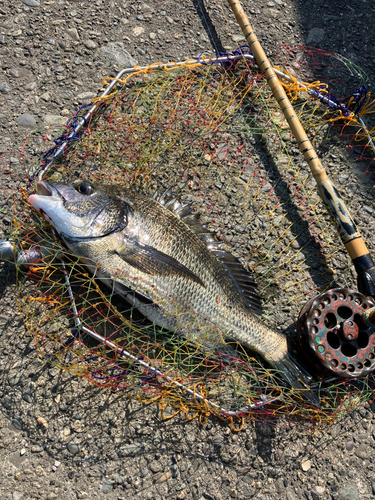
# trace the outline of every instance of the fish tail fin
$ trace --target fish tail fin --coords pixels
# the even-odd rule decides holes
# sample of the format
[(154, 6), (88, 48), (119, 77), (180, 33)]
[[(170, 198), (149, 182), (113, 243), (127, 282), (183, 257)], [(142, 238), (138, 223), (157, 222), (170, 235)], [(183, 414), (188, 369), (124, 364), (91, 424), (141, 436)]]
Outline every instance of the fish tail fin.
[(272, 363), (275, 368), (280, 371), (280, 374), (287, 383), (293, 388), (301, 392), (302, 395), (313, 405), (318, 408), (320, 407), (320, 401), (318, 397), (309, 390), (309, 385), (311, 381), (311, 376), (308, 375), (288, 353), (287, 355), (282, 358), (278, 361)]

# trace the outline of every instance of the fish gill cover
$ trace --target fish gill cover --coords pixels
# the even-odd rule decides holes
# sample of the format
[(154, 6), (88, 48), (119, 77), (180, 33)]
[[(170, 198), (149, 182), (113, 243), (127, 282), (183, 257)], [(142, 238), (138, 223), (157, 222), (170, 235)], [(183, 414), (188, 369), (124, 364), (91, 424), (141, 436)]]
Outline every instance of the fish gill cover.
[[(342, 414), (372, 400), (373, 375), (357, 380), (328, 379), (314, 372), (313, 390), (321, 399), (320, 409), (310, 405), (299, 391), (289, 389), (275, 370), (268, 367), (259, 357), (234, 343), (228, 352), (215, 352), (156, 326), (99, 283), (67, 249), (47, 221), (29, 206), (27, 199), (35, 186), (35, 174), (40, 168), (40, 157), (47, 165), (64, 139), (71, 137), (62, 153), (53, 161), (43, 177), (46, 181), (65, 182), (83, 179), (133, 187), (150, 196), (172, 187), (177, 198), (190, 204), (192, 210), (223, 245), (254, 275), (263, 304), (263, 322), (287, 334), (293, 346), (297, 315), (309, 299), (330, 288), (341, 287), (356, 289), (355, 273), (289, 129), (260, 73), (251, 61), (243, 59), (225, 64), (169, 65), (167, 71), (150, 67), (122, 78), (105, 99), (97, 99), (98, 108), (76, 135), (73, 129), (87, 108), (79, 110), (66, 126), (52, 126), (46, 131), (37, 130), (28, 137), (21, 152), (2, 153), (4, 174), (9, 175), (9, 183), (3, 187), (2, 213), (11, 220), (10, 241), (19, 252), (42, 251), (31, 266), (16, 265), (16, 293), (19, 309), (41, 355), (52, 364), (101, 386), (145, 402), (157, 402), (165, 419), (178, 414), (190, 419), (198, 416), (202, 423), (212, 414), (229, 421), (237, 429), (249, 418), (310, 426), (332, 422)], [(371, 119), (372, 101), (366, 87), (366, 75), (342, 57), (297, 45), (274, 48), (272, 60), (290, 79), (285, 84), (302, 122), (319, 153), (331, 179), (339, 189), (354, 217), (360, 212), (368, 225), (361, 228), (365, 238), (374, 232), (374, 169), (371, 126), (363, 127), (358, 118)], [(374, 251), (374, 238), (366, 238), (370, 251)], [(296, 81), (309, 82), (310, 94)], [(324, 96), (330, 98), (329, 106), (322, 101)], [(142, 282), (136, 290), (142, 294)]]

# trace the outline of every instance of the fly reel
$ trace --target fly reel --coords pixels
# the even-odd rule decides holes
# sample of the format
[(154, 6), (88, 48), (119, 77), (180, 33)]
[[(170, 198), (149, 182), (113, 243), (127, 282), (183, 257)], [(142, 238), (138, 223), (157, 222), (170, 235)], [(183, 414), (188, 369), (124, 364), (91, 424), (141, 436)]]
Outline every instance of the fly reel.
[(357, 377), (364, 376), (375, 370), (375, 304), (371, 299), (358, 292), (342, 288), (336, 288), (328, 291), (311, 299), (302, 309), (297, 322), (297, 333), (298, 341), (307, 359), (321, 371), (332, 373), (340, 377)]

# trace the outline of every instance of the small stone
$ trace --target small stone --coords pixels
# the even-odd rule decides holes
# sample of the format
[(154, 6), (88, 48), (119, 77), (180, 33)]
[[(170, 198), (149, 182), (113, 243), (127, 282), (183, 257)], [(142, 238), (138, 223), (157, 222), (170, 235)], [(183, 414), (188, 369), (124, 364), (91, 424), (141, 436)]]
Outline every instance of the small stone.
[(10, 87), (9, 86), (6, 82), (2, 82), (1, 84), (0, 82), (0, 92), (4, 94), (8, 93), (10, 91)]
[(23, 493), (17, 492), (13, 492), (12, 496), (12, 500), (21, 500), (25, 497), (23, 497)]
[(354, 448), (354, 442), (352, 441), (350, 441), (346, 443), (345, 446), (346, 450), (348, 451), (352, 451)]
[(19, 70), (15, 68), (11, 68), (8, 73), (15, 78), (17, 78), (21, 75), (20, 74)]
[(101, 487), (101, 492), (105, 494), (106, 494), (110, 493), (113, 489), (113, 485), (112, 481), (108, 480), (104, 480)]
[(149, 472), (148, 468), (143, 468), (140, 472), (140, 477), (143, 478), (147, 476)]
[(20, 456), (22, 456), (26, 453), (26, 449), (24, 448), (23, 447), (20, 451)]
[(125, 482), (123, 477), (119, 475), (118, 474), (115, 478), (115, 480), (116, 484), (121, 485), (125, 483), (123, 482)]
[(240, 42), (244, 42), (245, 40), (243, 34), (242, 36), (240, 35), (234, 35), (232, 38), (232, 40), (236, 43)]
[(183, 489), (177, 496), (177, 498), (178, 500), (182, 500), (185, 499), (186, 495), (186, 493)]
[(306, 43), (309, 45), (310, 44), (317, 44), (321, 42), (324, 38), (325, 34), (325, 30), (324, 30), (320, 28), (314, 28), (309, 31)]
[(33, 127), (36, 125), (36, 121), (34, 117), (29, 114), (26, 113), (19, 116), (16, 120), (18, 124), (19, 125), (25, 127)]
[(99, 46), (92, 40), (88, 40), (84, 42), (85, 47), (88, 49), (93, 50), (97, 48)]
[(46, 420), (42, 417), (38, 417), (37, 420), (38, 425), (39, 425), (44, 428), (46, 429), (48, 428), (48, 424)]
[(307, 460), (301, 463), (301, 467), (304, 472), (308, 472), (306, 471), (310, 470), (311, 466), (311, 461), (309, 460)]
[(139, 36), (144, 33), (145, 29), (142, 27), (135, 27), (134, 29), (133, 27), (133, 32), (134, 36)]
[(177, 465), (175, 464), (174, 463), (171, 467), (171, 472), (172, 478), (177, 478), (179, 474), (179, 469)]
[(43, 447), (36, 445), (35, 445), (31, 447), (31, 452), (34, 453), (42, 453), (43, 451)]
[(0, 35), (0, 44), (5, 44), (5, 36), (4, 35)]
[(166, 482), (171, 476), (171, 474), (168, 470), (168, 472), (160, 474), (160, 473), (154, 476), (154, 481), (156, 484), (160, 484)]
[(358, 500), (359, 498), (359, 493), (357, 488), (354, 484), (350, 484), (339, 490), (338, 493), (337, 500)]
[(68, 451), (73, 455), (75, 455), (79, 453), (80, 451), (80, 445), (78, 444), (73, 443), (69, 443), (67, 446)]
[(363, 204), (362, 209), (371, 215), (374, 211), (374, 208), (370, 206), (364, 205)]
[(72, 39), (78, 41), (80, 40), (78, 32), (76, 28), (69, 28), (64, 31), (72, 38)]
[(122, 68), (133, 67), (137, 65), (138, 61), (133, 58), (123, 47), (123, 42), (110, 42), (106, 45), (99, 48), (103, 56), (109, 60), (118, 63), (116, 64), (122, 67)]
[(97, 94), (93, 92), (82, 92), (84, 93), (80, 93), (77, 97), (80, 101), (90, 102), (91, 100), (97, 96)]
[(150, 470), (154, 473), (160, 472), (162, 468), (161, 464), (157, 460), (153, 460), (149, 465)]
[(149, 33), (149, 37), (151, 40), (155, 40), (157, 35), (155, 34), (157, 33), (151, 32)]
[(8, 423), (8, 428), (14, 432), (16, 432), (18, 433), (22, 431), (24, 427), (24, 423), (22, 418), (21, 417), (17, 417), (13, 419)]
[(323, 495), (325, 491), (325, 487), (321, 486), (316, 486), (315, 489), (316, 492), (318, 496), (319, 496)]
[(166, 18), (168, 23), (173, 24), (174, 22), (174, 20), (170, 17), (167, 16)]
[(29, 7), (39, 7), (40, 5), (40, 3), (38, 1), (34, 0), (23, 0), (23, 4), (24, 4)]
[(36, 89), (37, 85), (38, 84), (34, 81), (31, 81), (33, 82), (29, 82), (26, 86), (25, 84), (25, 90), (30, 91), (32, 91)]
[(42, 99), (47, 102), (50, 101), (51, 97), (49, 93), (47, 92), (43, 93), (40, 97)]

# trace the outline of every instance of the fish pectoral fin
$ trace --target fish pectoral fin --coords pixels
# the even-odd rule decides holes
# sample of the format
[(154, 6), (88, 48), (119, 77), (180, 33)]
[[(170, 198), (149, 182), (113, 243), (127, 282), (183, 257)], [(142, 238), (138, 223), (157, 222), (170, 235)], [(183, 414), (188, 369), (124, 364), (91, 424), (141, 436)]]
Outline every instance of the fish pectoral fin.
[(116, 253), (127, 263), (131, 266), (146, 274), (154, 276), (164, 276), (162, 277), (174, 276), (189, 279), (203, 286), (205, 286), (201, 279), (185, 266), (172, 257), (152, 247), (132, 240), (126, 239), (124, 244)]

